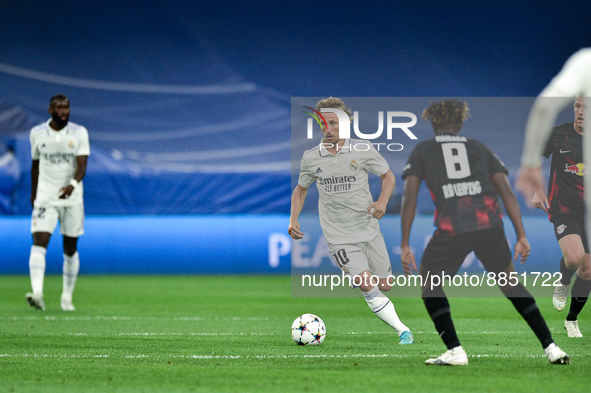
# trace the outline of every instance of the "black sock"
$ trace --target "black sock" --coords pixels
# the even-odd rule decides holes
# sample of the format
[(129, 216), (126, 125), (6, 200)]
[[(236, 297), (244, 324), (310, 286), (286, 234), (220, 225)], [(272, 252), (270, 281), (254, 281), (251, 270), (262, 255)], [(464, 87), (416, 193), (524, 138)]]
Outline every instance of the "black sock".
[(561, 258), (560, 263), (560, 269), (561, 277), (560, 282), (564, 285), (570, 285), (572, 277), (576, 271), (576, 268), (575, 270), (571, 270), (567, 268), (565, 263), (564, 258)]
[(535, 301), (531, 295), (520, 282), (505, 295), (513, 304), (516, 309), (528, 324), (544, 348), (553, 343), (553, 340), (551, 334), (545, 321), (539, 310)]
[(430, 316), (434, 323), (436, 329), (448, 349), (451, 349), (460, 345), (451, 316), (449, 303), (441, 287), (437, 287), (432, 290), (428, 289), (423, 292), (422, 297), (426, 308)]
[(584, 280), (577, 276), (573, 285), (571, 293), (571, 302), (568, 316), (567, 316), (566, 320), (571, 321), (576, 321), (579, 314), (587, 301), (589, 295), (591, 291), (591, 280)]

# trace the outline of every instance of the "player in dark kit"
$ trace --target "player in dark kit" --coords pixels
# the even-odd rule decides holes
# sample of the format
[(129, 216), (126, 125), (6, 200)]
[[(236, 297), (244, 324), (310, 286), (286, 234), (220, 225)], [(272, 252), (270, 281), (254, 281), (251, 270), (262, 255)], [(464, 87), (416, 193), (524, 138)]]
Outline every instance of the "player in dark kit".
[[(468, 254), (473, 250), (488, 272), (509, 274), (515, 271), (501, 217), (502, 213), (497, 194), (501, 197), (516, 232), (515, 261), (521, 253), (521, 263), (525, 262), (530, 252), (530, 246), (525, 235), (518, 204), (507, 178), (507, 172), (503, 164), (493, 152), (480, 142), (458, 135), (463, 123), (469, 116), (467, 104), (456, 100), (445, 100), (432, 104), (424, 110), (422, 118), (431, 122), (436, 136), (419, 144), (411, 154), (402, 176), (405, 181), (401, 215), (402, 234), (401, 249), (401, 262), (406, 275), (417, 270), (414, 254), (409, 247), (409, 236), (415, 214), (418, 191), (421, 181), (425, 180), (436, 206), (435, 223), (437, 230), (424, 251), (420, 266), (420, 273), (422, 277), (422, 297), (427, 310), (448, 350), (437, 358), (425, 360), (427, 365), (468, 365), (468, 357), (457, 336), (451, 316), (449, 303), (441, 285), (442, 280), (437, 284), (433, 277), (454, 276)], [(555, 344), (534, 299), (524, 286), (515, 279), (497, 283), (501, 290), (527, 322), (541, 343), (550, 362), (556, 364), (570, 364), (570, 357)]]
[(565, 123), (554, 128), (544, 151), (544, 156), (548, 159), (552, 155), (548, 196), (541, 193), (535, 193), (532, 200), (533, 206), (547, 212), (550, 220), (554, 225), (555, 234), (562, 252), (563, 257), (560, 262), (561, 284), (554, 289), (553, 304), (556, 310), (561, 311), (566, 307), (568, 289), (575, 271), (577, 275), (572, 289), (570, 310), (564, 324), (568, 337), (582, 337), (578, 324), (578, 316), (587, 301), (591, 288), (591, 262), (585, 229), (584, 181), (585, 167), (583, 163), (582, 150), (583, 129), (585, 118), (585, 106), (583, 97), (577, 97), (574, 101), (575, 122)]

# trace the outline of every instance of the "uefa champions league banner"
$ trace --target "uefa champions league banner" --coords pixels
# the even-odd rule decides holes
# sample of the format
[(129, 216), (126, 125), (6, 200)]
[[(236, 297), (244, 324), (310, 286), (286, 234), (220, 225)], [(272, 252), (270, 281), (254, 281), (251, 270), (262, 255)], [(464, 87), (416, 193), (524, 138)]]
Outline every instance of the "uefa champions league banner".
[[(79, 239), (79, 250), (81, 258), (81, 274), (273, 274), (314, 274), (317, 285), (320, 275), (340, 276), (340, 271), (330, 255), (319, 224), (318, 215), (306, 214), (299, 218), (306, 236), (300, 241), (292, 241), (287, 233), (289, 215), (183, 216), (88, 216), (86, 222), (86, 234)], [(2, 255), (0, 274), (28, 274), (28, 261), (31, 244), (30, 218), (25, 216), (0, 217), (0, 248)], [(525, 266), (516, 265), (517, 271), (535, 270), (543, 272), (556, 272), (560, 254), (547, 218), (525, 216), (524, 221), (525, 228), (532, 246), (532, 254)], [(394, 274), (402, 274), (399, 255), (400, 219), (399, 215), (388, 215), (380, 220)], [(432, 216), (416, 216), (410, 243), (419, 261), (423, 249), (434, 230)], [(61, 236), (56, 229), (48, 248), (47, 261), (47, 274), (61, 274), (63, 257), (62, 253)], [(460, 271), (479, 274), (483, 271), (473, 254), (467, 257)], [(513, 246), (515, 239), (510, 224), (506, 219), (506, 225), (509, 244)], [(310, 296), (310, 290), (294, 291), (296, 296)], [(345, 295), (358, 295), (358, 291), (344, 291)]]

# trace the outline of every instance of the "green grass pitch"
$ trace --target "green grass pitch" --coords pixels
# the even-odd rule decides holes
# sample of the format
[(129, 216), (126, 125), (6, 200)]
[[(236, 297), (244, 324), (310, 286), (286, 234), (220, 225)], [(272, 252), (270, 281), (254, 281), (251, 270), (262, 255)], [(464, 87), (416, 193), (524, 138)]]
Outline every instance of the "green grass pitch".
[[(454, 320), (462, 343), (469, 355), (468, 367), (424, 366), (424, 359), (440, 355), (445, 350), (419, 297), (393, 299), (398, 313), (415, 335), (416, 345), (400, 346), (392, 330), (373, 315), (361, 297), (335, 298), (291, 298), (290, 276), (81, 276), (78, 281), (74, 301), (78, 311), (66, 314), (59, 309), (61, 276), (48, 276), (45, 285), (46, 312), (39, 312), (26, 306), (24, 294), (31, 287), (27, 276), (0, 276), (0, 392), (367, 392), (573, 392), (588, 391), (591, 362), (591, 305), (579, 317), (583, 338), (569, 340), (563, 328), (566, 311), (559, 313), (553, 310), (550, 297), (536, 299), (557, 343), (572, 356), (572, 365), (550, 365), (533, 334), (508, 301), (502, 298), (450, 298)], [(327, 325), (327, 337), (322, 345), (299, 347), (290, 337), (291, 322), (305, 311), (319, 315)]]

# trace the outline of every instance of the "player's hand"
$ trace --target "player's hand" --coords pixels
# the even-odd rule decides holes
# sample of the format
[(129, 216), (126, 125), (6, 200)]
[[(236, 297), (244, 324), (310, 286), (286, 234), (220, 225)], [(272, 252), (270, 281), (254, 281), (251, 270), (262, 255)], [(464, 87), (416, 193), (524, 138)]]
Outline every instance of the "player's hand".
[(72, 193), (74, 189), (75, 188), (71, 185), (67, 185), (67, 186), (60, 189), (59, 194), (59, 199), (67, 199)]
[(545, 194), (536, 192), (533, 196), (532, 200), (532, 204), (534, 208), (539, 209), (541, 209), (548, 214), (549, 202)]
[(401, 258), (401, 262), (405, 275), (407, 276), (418, 270), (416, 264), (415, 260), (415, 256), (411, 248), (407, 246), (402, 248)]
[(379, 219), (380, 219), (385, 215), (386, 209), (386, 204), (381, 203), (378, 201), (371, 204), (370, 204), (367, 210), (369, 214), (371, 214), (374, 218)]
[(530, 207), (533, 207), (531, 205), (534, 194), (544, 194), (544, 190), (541, 172), (540, 168), (520, 167), (519, 171), (518, 171), (515, 183), (515, 188), (519, 191), (524, 195), (526, 204)]
[(529, 256), (531, 251), (531, 247), (526, 237), (519, 238), (516, 244), (515, 247), (514, 261), (517, 261), (519, 255), (521, 255), (520, 259), (521, 261), (521, 265), (525, 263)]
[(298, 240), (302, 239), (304, 237), (304, 233), (300, 231), (300, 225), (298, 221), (291, 222), (290, 220), (290, 224), (288, 229), (288, 233), (293, 239)]

